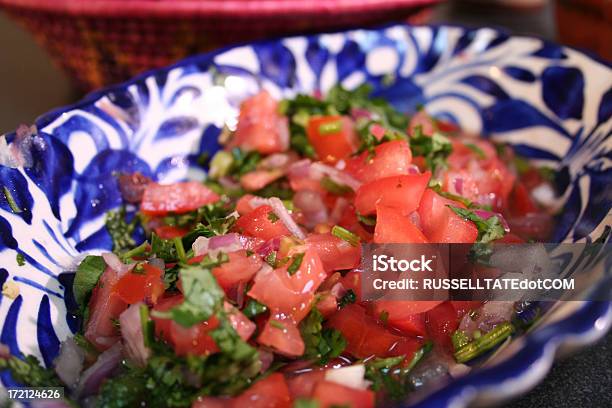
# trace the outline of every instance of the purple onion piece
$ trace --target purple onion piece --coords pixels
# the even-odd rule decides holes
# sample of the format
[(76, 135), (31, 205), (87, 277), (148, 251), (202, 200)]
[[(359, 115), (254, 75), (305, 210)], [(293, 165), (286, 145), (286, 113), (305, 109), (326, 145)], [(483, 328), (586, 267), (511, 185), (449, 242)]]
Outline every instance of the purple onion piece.
[(144, 303), (140, 302), (132, 305), (119, 316), (121, 335), (123, 339), (125, 348), (125, 353), (129, 360), (138, 366), (142, 367), (145, 366), (150, 354), (150, 350), (144, 345), (144, 335), (142, 331), (142, 324), (140, 314), (140, 307)]
[(62, 381), (71, 389), (72, 389), (76, 386), (82, 371), (85, 357), (85, 353), (83, 349), (77, 345), (73, 338), (67, 338), (61, 345), (59, 356), (53, 362), (54, 369)]
[(473, 210), (476, 215), (486, 220), (494, 216), (497, 217), (504, 228), (505, 231), (508, 232), (510, 231), (510, 228), (507, 222), (503, 216), (499, 213), (480, 209)]
[(77, 387), (76, 395), (80, 398), (96, 394), (99, 390), (104, 380), (110, 377), (120, 364), (122, 357), (122, 347), (120, 342), (118, 342), (110, 348), (101, 354), (99, 356), (95, 363), (84, 371)]

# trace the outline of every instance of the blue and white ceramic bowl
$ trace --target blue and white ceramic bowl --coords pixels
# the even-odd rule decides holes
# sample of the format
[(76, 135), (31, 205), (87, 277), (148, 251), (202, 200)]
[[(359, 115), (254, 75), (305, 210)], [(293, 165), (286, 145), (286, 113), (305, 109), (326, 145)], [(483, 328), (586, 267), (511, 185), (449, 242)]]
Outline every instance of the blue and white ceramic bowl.
[[(236, 47), (187, 59), (169, 68), (153, 71), (126, 83), (91, 94), (77, 104), (48, 113), (36, 121), (37, 136), (22, 138), (13, 133), (6, 138), (18, 157), (0, 153), (0, 184), (11, 192), (14, 204), (0, 193), (0, 284), (11, 281), (19, 287), (18, 297), (0, 296), (0, 339), (14, 355), (35, 354), (48, 366), (58, 353), (60, 343), (76, 329), (75, 319), (65, 311), (72, 301), (70, 272), (83, 254), (111, 249), (111, 240), (104, 228), (104, 213), (121, 203), (113, 172), (139, 172), (162, 181), (205, 178), (205, 171), (196, 164), (200, 153), (218, 150), (217, 138), (223, 125), (234, 126), (239, 102), (263, 87), (279, 98), (301, 92), (325, 91), (338, 82), (350, 88), (367, 81), (373, 84), (376, 96), (385, 97), (407, 112), (422, 103), (431, 114), (458, 123), (463, 129), (511, 144), (520, 155), (556, 169), (561, 211), (554, 237), (556, 241), (588, 241), (612, 224), (612, 167), (612, 66), (575, 50), (532, 38), (512, 37), (492, 29), (469, 29), (445, 26), (415, 27), (401, 25), (375, 30), (362, 30), (285, 39)], [(571, 302), (555, 309), (536, 330), (512, 343), (485, 366), (422, 399), (419, 406), (464, 406), (472, 402), (489, 403), (526, 391), (546, 374), (557, 351), (594, 342), (606, 332), (612, 320), (612, 308), (609, 302)], [(0, 376), (5, 386), (14, 383), (5, 371)], [(17, 264), (18, 253), (26, 260), (22, 267)]]

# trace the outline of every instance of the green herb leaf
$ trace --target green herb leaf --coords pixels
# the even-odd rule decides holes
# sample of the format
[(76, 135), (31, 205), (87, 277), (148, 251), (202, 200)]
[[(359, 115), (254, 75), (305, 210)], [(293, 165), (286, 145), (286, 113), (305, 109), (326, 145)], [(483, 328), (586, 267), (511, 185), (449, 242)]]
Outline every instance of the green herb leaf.
[(138, 217), (134, 217), (130, 222), (126, 222), (126, 210), (124, 206), (118, 208), (120, 209), (108, 211), (105, 216), (105, 225), (110, 236), (113, 242), (113, 252), (119, 255), (123, 252), (135, 246), (135, 242), (132, 235), (138, 223)]
[(498, 216), (492, 216), (486, 220), (479, 216), (469, 209), (465, 209), (452, 206), (447, 206), (452, 209), (456, 214), (465, 219), (474, 222), (478, 230), (477, 243), (481, 243), (485, 244), (501, 238), (505, 235), (505, 230)]
[(366, 225), (371, 226), (375, 226), (376, 224), (376, 216), (364, 216), (358, 213), (357, 212), (357, 217), (360, 222)]
[(279, 220), (279, 217), (272, 211), (270, 211), (267, 216), (268, 220), (272, 223), (274, 223)]
[(299, 269), (300, 267), (305, 254), (303, 253), (299, 253), (292, 256), (291, 259), (292, 260), (290, 264), (287, 269), (288, 274), (291, 275), (295, 274)]
[(317, 309), (313, 308), (304, 320), (300, 324), (300, 331), (305, 344), (305, 351), (304, 358), (309, 359), (316, 360), (319, 365), (324, 365), (330, 360), (340, 355), (344, 350), (346, 346), (346, 341), (339, 330), (333, 329), (323, 328), (323, 317)]
[(345, 306), (349, 304), (355, 303), (356, 299), (356, 295), (354, 291), (352, 289), (348, 289), (345, 294), (341, 297), (338, 303), (339, 308), (343, 308)]
[(0, 357), (0, 369), (9, 369), (14, 379), (19, 382), (31, 387), (63, 387), (63, 384), (52, 369), (44, 368), (35, 356), (29, 355), (22, 360), (14, 356), (12, 356), (6, 359)]
[(175, 246), (173, 241), (163, 239), (158, 236), (153, 232), (151, 235), (151, 253), (157, 257), (167, 262), (172, 262), (177, 261), (178, 257)]
[(460, 330), (456, 330), (452, 335), (451, 338), (455, 352), (461, 348), (467, 344), (468, 344), (470, 340), (469, 338), (464, 331)]
[(349, 186), (337, 183), (327, 176), (324, 176), (320, 182), (321, 186), (327, 191), (333, 194), (338, 195), (343, 195), (354, 192)]
[(433, 173), (438, 168), (447, 168), (446, 160), (452, 151), (452, 145), (449, 139), (436, 131), (432, 136), (427, 136), (422, 133), (421, 127), (417, 127), (410, 139), (410, 145), (413, 156), (424, 156), (426, 165)]
[(253, 299), (249, 299), (249, 300), (246, 305), (242, 311), (242, 313), (246, 316), (251, 319), (256, 316), (266, 312), (269, 309), (265, 305)]
[(344, 228), (337, 225), (332, 227), (331, 234), (349, 243), (353, 246), (358, 246), (360, 242), (360, 237)]
[(460, 348), (456, 351), (454, 355), (457, 362), (462, 363), (469, 361), (478, 356), (491, 349), (513, 334), (515, 330), (513, 325), (509, 322), (506, 322), (496, 325), (492, 330)]
[(319, 408), (319, 403), (315, 400), (313, 399), (297, 398), (294, 403), (293, 408)]
[(468, 148), (481, 160), (483, 160), (487, 158), (486, 155), (482, 149), (478, 146), (472, 143), (465, 143), (464, 145)]
[(24, 255), (21, 253), (17, 253), (16, 257), (16, 261), (19, 267), (20, 266), (24, 266), (26, 263)]
[(97, 256), (89, 255), (84, 258), (79, 265), (74, 280), (73, 287), (73, 291), (76, 302), (83, 308), (87, 306), (88, 301), (92, 291), (98, 282), (100, 277), (106, 268), (106, 264), (101, 256)]
[(22, 212), (22, 210), (17, 204), (12, 195), (11, 191), (5, 186), (3, 188), (4, 195), (7, 202), (12, 212), (16, 214)]

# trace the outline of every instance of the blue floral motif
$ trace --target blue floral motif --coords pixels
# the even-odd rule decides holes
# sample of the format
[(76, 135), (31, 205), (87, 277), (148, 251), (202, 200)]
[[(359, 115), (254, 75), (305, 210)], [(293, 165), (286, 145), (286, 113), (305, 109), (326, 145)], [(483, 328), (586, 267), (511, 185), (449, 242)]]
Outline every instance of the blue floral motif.
[[(7, 189), (20, 212), (14, 213), (3, 190), (0, 194), (0, 284), (13, 281), (29, 293), (12, 299), (0, 295), (0, 339), (14, 355), (35, 354), (48, 366), (58, 353), (60, 340), (77, 330), (76, 304), (71, 289), (74, 277), (72, 260), (80, 254), (108, 250), (112, 244), (104, 225), (104, 213), (122, 203), (114, 173), (138, 171), (159, 181), (205, 176), (206, 160), (220, 148), (218, 138), (224, 126), (234, 127), (239, 103), (262, 86), (277, 96), (324, 91), (339, 81), (354, 87), (364, 80), (372, 84), (375, 93), (409, 114), (421, 104), (433, 115), (456, 123), (471, 132), (495, 140), (509, 141), (518, 153), (556, 169), (555, 186), (562, 197), (554, 241), (590, 241), (609, 225), (611, 220), (612, 144), (612, 67), (572, 49), (536, 39), (514, 37), (491, 29), (468, 29), (447, 26), (421, 27), (398, 25), (376, 30), (362, 30), (261, 42), (194, 57), (90, 95), (77, 104), (48, 113), (35, 122), (44, 144), (31, 147), (31, 162), (24, 168), (0, 167), (0, 187)], [(548, 358), (544, 351), (551, 339), (581, 335), (592, 332), (596, 320), (612, 310), (609, 305), (593, 302), (579, 309), (570, 317), (531, 334), (517, 352), (522, 357), (510, 359), (493, 375), (484, 371), (459, 379), (422, 402), (423, 406), (445, 406), (464, 398), (466, 387), (478, 391), (527, 374), (531, 366)], [(0, 376), (4, 385), (16, 384), (6, 370)], [(24, 255), (26, 266), (17, 266), (16, 254)], [(37, 338), (19, 334), (23, 326)], [(13, 142), (16, 135), (10, 134), (6, 141)], [(142, 239), (142, 230), (134, 234)]]

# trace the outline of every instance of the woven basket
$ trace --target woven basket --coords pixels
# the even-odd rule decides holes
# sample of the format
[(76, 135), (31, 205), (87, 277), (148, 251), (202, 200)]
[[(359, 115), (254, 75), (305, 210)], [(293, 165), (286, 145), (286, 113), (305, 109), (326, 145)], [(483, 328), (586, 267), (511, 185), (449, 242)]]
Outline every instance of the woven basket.
[(234, 43), (290, 34), (302, 34), (378, 24), (389, 21), (400, 21), (423, 12), (426, 7), (442, 0), (270, 0), (264, 1), (242, 0), (0, 0), (0, 6), (16, 21), (32, 33), (39, 44), (46, 48), (56, 63), (60, 65), (82, 90), (89, 90), (125, 80), (143, 71), (170, 64), (188, 55), (206, 51)]

